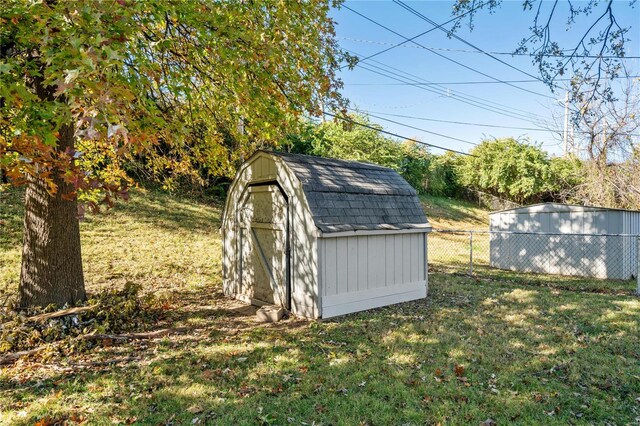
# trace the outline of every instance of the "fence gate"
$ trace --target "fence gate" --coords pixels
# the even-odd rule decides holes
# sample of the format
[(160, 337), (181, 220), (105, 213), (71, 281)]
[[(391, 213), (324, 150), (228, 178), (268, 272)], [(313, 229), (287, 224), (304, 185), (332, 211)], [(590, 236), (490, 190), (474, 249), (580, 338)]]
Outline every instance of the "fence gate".
[(288, 262), (288, 205), (286, 197), (278, 185), (274, 183), (269, 183), (249, 187), (248, 193), (240, 211), (240, 250), (241, 254), (240, 269), (240, 284), (244, 293), (253, 295), (254, 302), (279, 305), (289, 309)]

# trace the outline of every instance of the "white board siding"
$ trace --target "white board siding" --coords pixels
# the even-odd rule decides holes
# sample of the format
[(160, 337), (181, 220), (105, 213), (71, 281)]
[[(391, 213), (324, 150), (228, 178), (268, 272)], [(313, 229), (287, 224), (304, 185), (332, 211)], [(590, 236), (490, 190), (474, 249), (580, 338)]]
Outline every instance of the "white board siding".
[(402, 284), (421, 281), (425, 281), (424, 273), (426, 258), (424, 251), (424, 233), (357, 236), (330, 238), (319, 238), (323, 253), (321, 271), (322, 281), (323, 309), (328, 297), (347, 294), (379, 288), (393, 287)]
[[(268, 153), (258, 153), (242, 166), (230, 188), (223, 213), (221, 229), (223, 236), (223, 286), (225, 294), (250, 303), (260, 303), (254, 295), (257, 285), (242, 282), (243, 260), (241, 208), (249, 192), (263, 192), (268, 187), (258, 186), (276, 182), (287, 196), (288, 208), (281, 210), (278, 218), (270, 216), (257, 222), (266, 226), (272, 223), (282, 229), (289, 228), (289, 269), (284, 269), (289, 273), (291, 313), (311, 318), (328, 317), (425, 297), (427, 290), (426, 233), (430, 231), (428, 224), (420, 229), (350, 231), (323, 233), (314, 222), (304, 189), (296, 174), (283, 159)], [(284, 250), (285, 241), (279, 241), (280, 250)]]
[(289, 198), (290, 258), (291, 309), (294, 314), (317, 319), (321, 313), (318, 304), (318, 262), (316, 228), (305, 198), (304, 192), (298, 180), (281, 160), (265, 154), (259, 154), (240, 169), (229, 191), (225, 205), (221, 230), (223, 237), (223, 289), (225, 294), (245, 300), (250, 300), (252, 291), (241, 287), (239, 270), (241, 266), (240, 227), (236, 217), (238, 213), (234, 209), (240, 204), (248, 186), (253, 183), (272, 181), (278, 181)]
[(425, 298), (427, 294), (427, 284), (425, 280), (413, 283), (399, 284), (385, 287), (373, 288), (366, 290), (339, 295), (327, 296), (323, 298), (323, 303), (322, 318), (329, 318), (346, 314), (409, 301)]

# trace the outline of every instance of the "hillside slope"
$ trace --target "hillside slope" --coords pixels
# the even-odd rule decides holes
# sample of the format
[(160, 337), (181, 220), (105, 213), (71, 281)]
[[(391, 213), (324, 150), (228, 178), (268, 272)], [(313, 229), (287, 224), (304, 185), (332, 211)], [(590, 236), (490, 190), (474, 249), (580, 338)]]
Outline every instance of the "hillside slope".
[[(117, 287), (128, 281), (140, 284), (146, 292), (167, 293), (163, 323), (152, 320), (140, 325), (140, 332), (171, 327), (184, 331), (157, 339), (124, 341), (105, 339), (94, 347), (56, 346), (60, 341), (49, 342), (41, 353), (0, 368), (0, 425), (67, 424), (81, 423), (101, 425), (122, 424), (479, 424), (489, 418), (500, 424), (571, 424), (632, 424), (636, 418), (640, 383), (637, 379), (640, 301), (629, 296), (569, 291), (500, 278), (481, 280), (460, 275), (436, 273), (430, 276), (428, 298), (325, 321), (313, 321), (292, 317), (275, 324), (257, 324), (254, 309), (221, 295), (219, 202), (151, 191), (133, 193), (132, 201), (100, 215), (93, 215), (81, 224), (85, 272), (90, 293)], [(20, 192), (0, 199), (3, 224), (0, 230), (0, 281), (13, 293), (17, 287), (21, 224)], [(435, 226), (486, 226), (485, 212), (470, 205), (448, 200), (425, 199), (427, 211)]]
[(487, 230), (489, 226), (489, 210), (471, 202), (445, 197), (439, 197), (427, 195), (420, 197), (424, 210), (430, 222), (435, 229), (456, 230)]

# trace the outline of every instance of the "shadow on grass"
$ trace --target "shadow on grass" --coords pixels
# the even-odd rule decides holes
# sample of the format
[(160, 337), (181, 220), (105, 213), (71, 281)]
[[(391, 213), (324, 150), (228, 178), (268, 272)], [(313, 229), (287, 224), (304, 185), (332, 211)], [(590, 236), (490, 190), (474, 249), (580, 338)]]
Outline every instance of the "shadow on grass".
[[(145, 223), (164, 228), (168, 230), (186, 230), (190, 231), (208, 229), (218, 229), (220, 224), (220, 211), (223, 201), (217, 198), (206, 199), (202, 197), (195, 198), (152, 189), (143, 194), (139, 191), (134, 191), (129, 201), (119, 201), (111, 211), (106, 212), (107, 215), (123, 213), (133, 218), (136, 222)], [(90, 222), (95, 218), (89, 215), (86, 222)]]
[[(27, 391), (13, 391), (12, 399), (41, 406), (32, 408), (25, 423), (50, 410), (68, 414), (73, 408), (46, 399), (55, 390), (64, 400), (75, 401), (77, 407), (92, 406), (95, 423), (132, 419), (141, 424), (196, 424), (298, 424), (302, 422), (330, 424), (422, 424), (426, 423), (477, 424), (491, 417), (501, 424), (631, 423), (638, 414), (636, 399), (640, 391), (636, 368), (640, 360), (639, 301), (634, 298), (600, 294), (565, 292), (511, 284), (475, 283), (469, 278), (446, 275), (433, 275), (429, 298), (318, 323), (294, 318), (275, 324), (258, 324), (253, 321), (253, 309), (215, 295), (211, 308), (185, 313), (208, 319), (206, 327), (191, 335), (164, 339), (141, 354), (143, 361), (95, 373), (79, 374), (53, 385), (64, 377), (56, 376), (32, 394)], [(100, 355), (107, 358), (123, 350), (115, 346)], [(195, 294), (185, 304), (201, 304)]]
[[(552, 275), (533, 273), (526, 273), (497, 269), (475, 264), (472, 277), (477, 282), (507, 283), (525, 286), (540, 287), (559, 290), (608, 294), (617, 295), (635, 295), (637, 288), (637, 280), (622, 280), (589, 278), (569, 276)], [(441, 274), (452, 274), (469, 277), (469, 263), (452, 263), (447, 264), (433, 263), (429, 264), (430, 272)]]
[(0, 193), (0, 250), (6, 250), (13, 249), (20, 245), (22, 239), (24, 206), (24, 189), (11, 189)]

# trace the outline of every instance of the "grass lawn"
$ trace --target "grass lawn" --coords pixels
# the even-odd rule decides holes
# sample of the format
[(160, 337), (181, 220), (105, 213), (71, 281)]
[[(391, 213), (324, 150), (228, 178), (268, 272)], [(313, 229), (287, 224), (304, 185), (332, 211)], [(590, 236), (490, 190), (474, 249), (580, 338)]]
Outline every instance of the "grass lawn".
[[(5, 424), (33, 424), (40, 419), (95, 424), (346, 424), (478, 424), (490, 418), (501, 424), (637, 424), (640, 420), (640, 300), (630, 295), (573, 291), (561, 286), (539, 286), (532, 282), (495, 277), (481, 280), (443, 273), (431, 274), (428, 299), (322, 322), (291, 318), (276, 324), (258, 324), (253, 321), (253, 308), (222, 297), (220, 283), (219, 204), (152, 192), (134, 195), (133, 201), (82, 223), (82, 235), (85, 272), (89, 291), (121, 286), (128, 280), (142, 284), (147, 292), (165, 292), (171, 301), (170, 321), (173, 326), (187, 326), (191, 331), (154, 340), (104, 344), (90, 352), (48, 359), (30, 358), (0, 370), (0, 423)], [(15, 293), (19, 270), (20, 223), (19, 192), (1, 198), (0, 278), (5, 296)]]
[(460, 200), (447, 197), (441, 197), (429, 195), (421, 195), (420, 198), (424, 209), (430, 222), (435, 229), (452, 230), (488, 230), (489, 226), (489, 210), (473, 202)]

